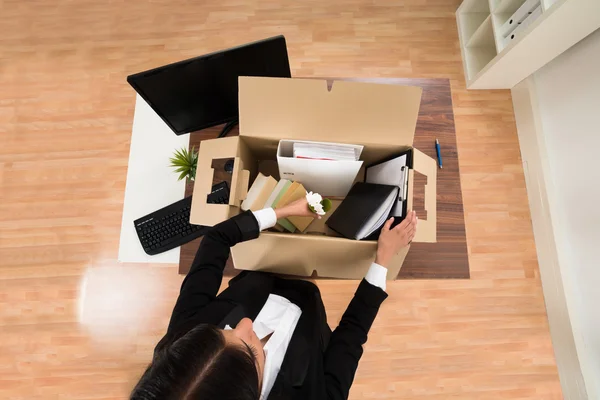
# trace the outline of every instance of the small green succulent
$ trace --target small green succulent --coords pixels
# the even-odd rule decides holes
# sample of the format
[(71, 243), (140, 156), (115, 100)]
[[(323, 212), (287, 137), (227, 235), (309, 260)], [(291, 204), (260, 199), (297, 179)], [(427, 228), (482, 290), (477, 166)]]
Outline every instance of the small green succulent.
[(176, 168), (174, 172), (179, 173), (178, 181), (187, 177), (189, 179), (193, 181), (195, 177), (198, 159), (198, 153), (193, 146), (188, 152), (188, 148), (183, 147), (180, 149), (175, 151), (173, 157), (170, 158), (170, 165), (172, 168)]

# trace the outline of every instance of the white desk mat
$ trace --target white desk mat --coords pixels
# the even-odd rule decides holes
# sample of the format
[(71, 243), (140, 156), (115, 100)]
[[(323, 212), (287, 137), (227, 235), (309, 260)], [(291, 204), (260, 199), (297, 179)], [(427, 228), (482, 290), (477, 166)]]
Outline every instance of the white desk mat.
[(178, 136), (170, 129), (142, 98), (137, 95), (133, 123), (121, 228), (118, 258), (120, 262), (179, 263), (180, 248), (176, 248), (158, 255), (150, 256), (143, 251), (133, 224), (134, 220), (148, 214), (183, 198), (185, 193), (185, 181), (178, 181), (177, 176), (169, 166), (169, 159), (172, 155), (174, 150), (183, 147), (187, 148), (189, 144), (189, 134)]

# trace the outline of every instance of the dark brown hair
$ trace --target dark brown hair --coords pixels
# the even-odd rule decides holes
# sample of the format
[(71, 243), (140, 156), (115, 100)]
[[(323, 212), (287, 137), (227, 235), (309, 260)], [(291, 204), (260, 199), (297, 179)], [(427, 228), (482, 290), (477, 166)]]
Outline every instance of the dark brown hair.
[(165, 344), (156, 351), (152, 362), (146, 370), (130, 396), (131, 400), (258, 400), (260, 396), (258, 375), (255, 358), (248, 346), (239, 346), (227, 344), (221, 330), (211, 325), (203, 324), (197, 326), (170, 344)]

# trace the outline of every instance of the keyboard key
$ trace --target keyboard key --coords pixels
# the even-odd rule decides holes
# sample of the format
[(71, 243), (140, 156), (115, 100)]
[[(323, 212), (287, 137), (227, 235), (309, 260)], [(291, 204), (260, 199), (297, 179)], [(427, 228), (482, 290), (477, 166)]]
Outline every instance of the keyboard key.
[(159, 243), (161, 247), (166, 246), (178, 239), (177, 237), (172, 237), (170, 238), (165, 240)]

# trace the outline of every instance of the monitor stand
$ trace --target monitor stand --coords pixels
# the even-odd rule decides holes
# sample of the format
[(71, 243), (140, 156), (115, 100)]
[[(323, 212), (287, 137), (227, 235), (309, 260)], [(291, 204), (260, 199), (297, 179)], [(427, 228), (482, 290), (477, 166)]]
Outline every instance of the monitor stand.
[(219, 138), (225, 137), (239, 122), (239, 120), (237, 117), (236, 119), (226, 124), (225, 125), (222, 130), (218, 137)]

